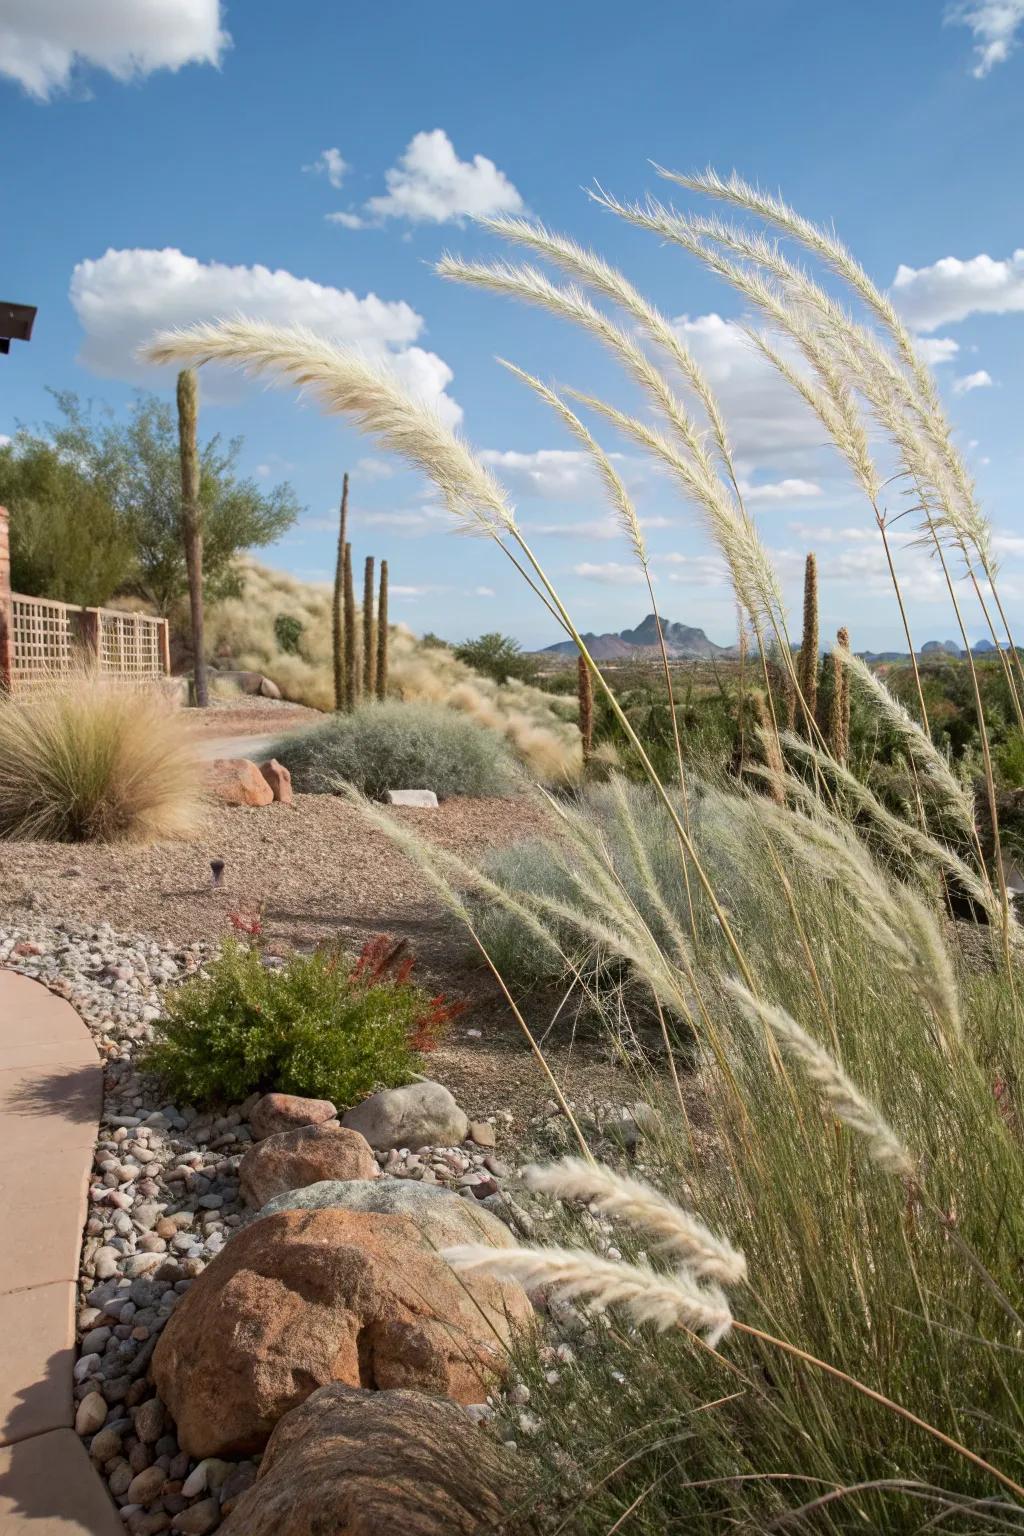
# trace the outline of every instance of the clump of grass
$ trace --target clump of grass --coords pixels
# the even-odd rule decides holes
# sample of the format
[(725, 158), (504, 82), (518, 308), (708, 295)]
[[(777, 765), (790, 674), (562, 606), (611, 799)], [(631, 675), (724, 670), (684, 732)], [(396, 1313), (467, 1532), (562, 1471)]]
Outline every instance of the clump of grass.
[(276, 1091), (326, 1098), (340, 1107), (353, 1104), (373, 1090), (409, 1082), (416, 1070), (416, 1044), (431, 1045), (447, 1018), (438, 1000), (410, 981), (408, 960), (383, 964), (395, 950), (371, 954), (369, 945), (356, 962), (332, 948), (292, 957), (278, 970), (266, 967), (257, 949), (231, 940), (203, 973), (166, 993), (164, 1017), (155, 1025), (155, 1040), (143, 1064), (184, 1102), (238, 1102), (254, 1091)]
[(198, 820), (200, 768), (180, 716), (160, 693), (114, 685), (86, 671), (55, 679), (28, 693), (0, 697), (0, 838), (60, 842), (145, 842), (188, 835)]
[(439, 798), (510, 794), (521, 786), (521, 774), (500, 735), (441, 705), (390, 702), (365, 704), (344, 715), (336, 715), (305, 732), (283, 738), (270, 751), (291, 770), (293, 786), (302, 792), (335, 793), (340, 780), (351, 784), (368, 796), (379, 799), (389, 789), (432, 788)]

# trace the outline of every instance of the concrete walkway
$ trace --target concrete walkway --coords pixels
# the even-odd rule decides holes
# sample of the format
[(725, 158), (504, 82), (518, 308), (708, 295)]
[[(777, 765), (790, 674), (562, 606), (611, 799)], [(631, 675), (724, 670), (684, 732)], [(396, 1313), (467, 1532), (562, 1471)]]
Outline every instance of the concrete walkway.
[(73, 1376), (78, 1260), (87, 1204), (89, 1173), (102, 1100), (102, 1075), (99, 1057), (84, 1024), (72, 1008), (36, 982), (10, 971), (0, 971), (0, 1217), (5, 1237), (0, 1256), (0, 1536), (116, 1536), (124, 1529), (73, 1427)]

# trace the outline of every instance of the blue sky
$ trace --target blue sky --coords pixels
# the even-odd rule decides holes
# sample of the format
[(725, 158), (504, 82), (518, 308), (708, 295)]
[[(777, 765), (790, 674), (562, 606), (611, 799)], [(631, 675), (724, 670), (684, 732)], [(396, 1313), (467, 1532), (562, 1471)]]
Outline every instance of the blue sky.
[[(168, 390), (168, 378), (135, 362), (135, 346), (159, 325), (237, 312), (315, 326), (393, 362), (402, 377), (441, 406), (506, 479), (534, 543), (583, 628), (618, 629), (646, 611), (624, 542), (610, 536), (597, 488), (558, 425), (493, 359), (504, 355), (545, 378), (637, 405), (596, 345), (547, 317), (436, 279), (430, 266), (446, 248), (476, 258), (503, 254), (467, 215), (492, 208), (522, 209), (602, 250), (674, 318), (721, 393), (760, 526), (795, 601), (804, 551), (820, 556), (824, 627), (847, 623), (857, 647), (894, 645), (898, 628), (867, 511), (815, 427), (755, 360), (737, 328), (741, 304), (692, 262), (590, 204), (582, 189), (594, 179), (624, 198), (669, 191), (648, 164), (738, 171), (836, 227), (930, 345), (941, 387), (999, 540), (1011, 613), (1024, 596), (1020, 407), (1024, 354), (1024, 243), (1020, 191), (1024, 154), (1024, 0), (906, 1), (720, 0), (718, 4), (523, 0), (513, 9), (452, 0), (429, 7), (387, 0), (359, 9), (313, 0), (90, 0), (0, 0), (0, 140), (6, 148), (0, 251), (3, 297), (40, 305), (35, 339), (0, 361), (0, 435), (52, 416), (44, 387), (70, 388), (126, 412), (136, 385)], [(268, 481), (290, 479), (307, 510), (301, 523), (264, 558), (307, 579), (329, 576), (340, 474), (352, 472), (355, 551), (389, 558), (397, 618), (454, 639), (499, 626), (532, 647), (556, 639), (551, 622), (488, 543), (453, 537), (418, 477), (388, 464), (364, 438), (293, 397), (204, 371), (203, 430), (245, 435), (244, 469)], [(691, 511), (621, 443), (609, 438), (647, 522), (661, 611), (729, 643), (734, 622), (727, 586)], [(916, 638), (946, 638), (954, 626), (928, 562), (911, 552), (902, 557)]]

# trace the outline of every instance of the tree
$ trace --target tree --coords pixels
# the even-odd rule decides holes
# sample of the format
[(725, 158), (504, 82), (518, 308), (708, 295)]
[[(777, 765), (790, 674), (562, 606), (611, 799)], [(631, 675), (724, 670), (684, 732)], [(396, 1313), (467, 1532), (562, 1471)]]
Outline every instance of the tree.
[[(104, 493), (131, 533), (136, 552), (135, 569), (128, 585), (165, 616), (189, 589), (183, 539), (179, 438), (174, 409), (156, 396), (139, 393), (129, 422), (117, 424), (109, 413), (97, 415), (70, 392), (53, 392), (62, 420), (47, 429), (56, 452), (80, 468), (88, 480)], [(236, 557), (243, 551), (271, 544), (295, 522), (300, 509), (292, 488), (284, 482), (265, 493), (253, 479), (237, 477), (237, 465), (244, 441), (239, 437), (226, 442), (217, 433), (198, 449), (199, 506), (203, 527), (204, 589), (207, 602), (241, 594), (242, 585)]]
[(9, 509), (13, 590), (84, 606), (102, 606), (132, 579), (135, 567), (135, 546), (131, 529), (106, 492), (80, 466), (62, 455), (51, 444), (20, 430), (12, 442), (0, 448), (0, 503)]
[(455, 648), (454, 653), (457, 658), (500, 684), (505, 683), (511, 678), (526, 682), (534, 682), (537, 674), (537, 665), (532, 657), (522, 654), (518, 641), (494, 631), (473, 640), (468, 640)]
[(188, 584), (192, 642), (195, 700), (197, 707), (206, 707), (209, 703), (205, 659), (203, 612), (203, 523), (200, 497), (201, 485), (197, 440), (198, 426), (198, 383), (195, 369), (186, 369), (179, 373), (177, 383), (177, 399), (181, 486), (181, 522)]

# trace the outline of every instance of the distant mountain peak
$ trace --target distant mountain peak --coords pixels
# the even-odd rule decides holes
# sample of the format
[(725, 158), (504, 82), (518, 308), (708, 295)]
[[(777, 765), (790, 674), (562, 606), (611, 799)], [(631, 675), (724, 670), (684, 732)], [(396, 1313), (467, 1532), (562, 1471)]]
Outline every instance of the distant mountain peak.
[[(594, 660), (643, 659), (660, 655), (657, 616), (652, 611), (635, 628), (601, 634), (587, 633), (582, 637)], [(667, 654), (673, 659), (699, 659), (726, 654), (728, 649), (710, 641), (702, 629), (662, 618), (661, 622)], [(572, 640), (558, 642), (545, 648), (544, 654), (573, 655), (578, 649)]]

